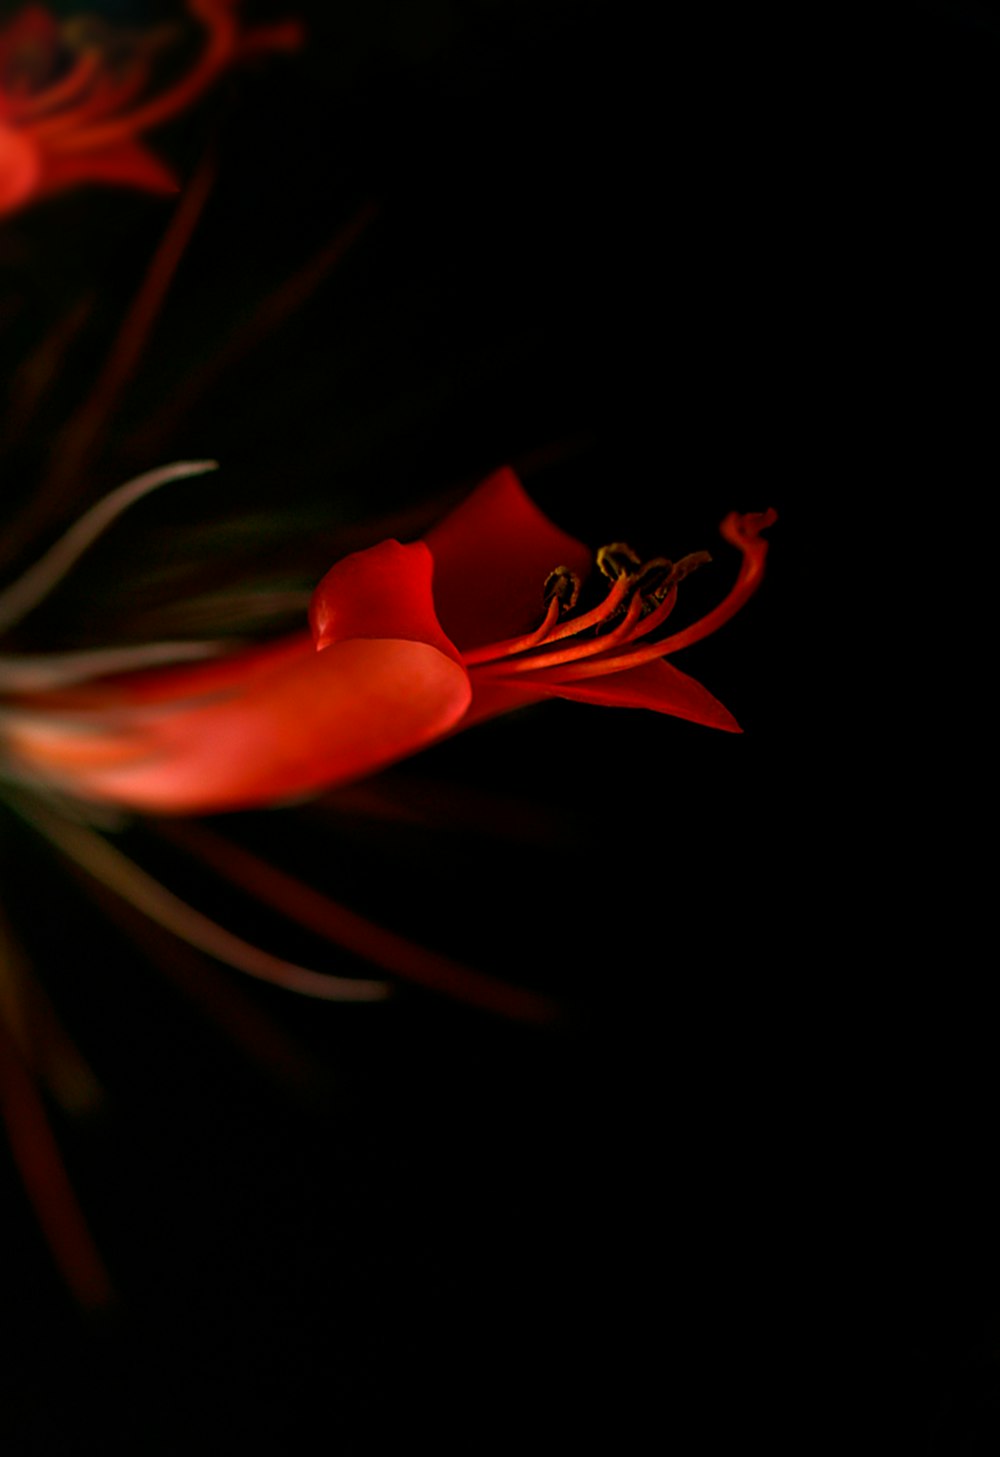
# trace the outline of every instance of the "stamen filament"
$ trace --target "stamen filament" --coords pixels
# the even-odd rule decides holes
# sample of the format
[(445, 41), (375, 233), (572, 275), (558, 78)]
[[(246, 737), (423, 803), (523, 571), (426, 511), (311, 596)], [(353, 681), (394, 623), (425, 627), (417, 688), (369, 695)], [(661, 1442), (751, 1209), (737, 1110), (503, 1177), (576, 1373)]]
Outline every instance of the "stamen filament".
[(534, 647), (545, 641), (558, 619), (560, 607), (559, 599), (554, 597), (549, 602), (543, 622), (533, 633), (505, 640), (463, 653), (463, 663), (468, 667), (506, 657)]
[(659, 643), (654, 643), (626, 652), (617, 652), (605, 658), (596, 658), (584, 663), (567, 660), (565, 667), (556, 665), (556, 671), (551, 675), (554, 682), (571, 681), (577, 679), (601, 676), (625, 671), (665, 656), (675, 650), (669, 646), (670, 639)]
[(102, 58), (99, 50), (94, 48), (79, 55), (64, 78), (34, 96), (30, 96), (17, 107), (18, 122), (30, 121), (32, 117), (47, 115), (73, 100), (78, 93), (82, 92), (101, 66)]
[(645, 617), (639, 622), (631, 636), (631, 641), (646, 636), (651, 632), (655, 631), (669, 616), (675, 607), (677, 599), (677, 585), (673, 584), (668, 590), (662, 601)]
[[(616, 579), (604, 600), (598, 606), (579, 617), (570, 617), (546, 630), (545, 623), (533, 634), (492, 644), (463, 653), (463, 662), (468, 667), (504, 662), (514, 653), (574, 636), (605, 621), (617, 611), (629, 589), (630, 579), (624, 574)], [(547, 623), (552, 604), (551, 603), (546, 616)]]
[[(712, 633), (738, 611), (760, 582), (768, 544), (759, 534), (777, 519), (776, 511), (758, 513), (730, 513), (719, 528), (722, 536), (744, 554), (738, 577), (726, 598), (703, 618), (665, 639), (625, 651), (624, 646), (648, 635), (662, 625), (675, 606), (678, 582), (708, 556), (700, 552), (683, 559), (672, 570), (674, 577), (660, 604), (642, 620), (640, 615), (647, 600), (634, 575), (622, 573), (598, 613), (606, 618), (612, 598), (632, 588), (634, 595), (622, 623), (608, 634), (557, 652), (528, 653), (513, 660), (499, 657), (495, 647), (479, 666), (479, 675), (493, 682), (510, 680), (534, 671), (543, 671), (556, 683), (623, 672), (667, 656)], [(560, 638), (578, 634), (587, 624), (587, 618), (565, 621), (544, 640), (546, 646)]]
[(775, 522), (778, 513), (771, 509), (764, 512), (742, 515), (734, 512), (725, 518), (720, 528), (723, 537), (743, 552), (744, 559), (735, 583), (723, 601), (703, 618), (665, 639), (627, 652), (620, 652), (584, 665), (569, 663), (554, 674), (554, 681), (558, 682), (622, 672), (669, 655), (712, 633), (739, 610), (760, 583), (768, 545), (759, 533)]
[(506, 678), (513, 674), (528, 673), (603, 654), (620, 643), (630, 639), (641, 617), (643, 602), (641, 596), (635, 594), (621, 623), (606, 636), (572, 644), (560, 651), (537, 654), (492, 664), (493, 675), (487, 667), (483, 676), (495, 676)]
[(602, 603), (578, 617), (567, 619), (553, 630), (548, 641), (554, 642), (600, 625), (617, 612), (631, 585), (631, 579), (623, 574), (616, 578), (608, 594)]
[(230, 6), (217, 0), (189, 0), (189, 8), (203, 23), (207, 31), (205, 48), (193, 68), (172, 87), (139, 109), (116, 120), (76, 131), (66, 141), (66, 150), (89, 150), (150, 129), (182, 110), (208, 87), (217, 74), (224, 68), (238, 44), (239, 28)]
[(112, 86), (105, 77), (99, 76), (91, 93), (72, 108), (58, 111), (53, 114), (43, 113), (44, 119), (35, 122), (30, 129), (34, 139), (47, 141), (65, 136), (70, 144), (60, 143), (59, 151), (73, 151), (72, 138), (79, 135), (85, 123), (102, 121), (105, 117), (119, 112), (144, 90), (149, 78), (148, 66), (136, 64), (128, 77)]
[(724, 519), (719, 528), (724, 539), (743, 553), (743, 560), (736, 581), (723, 601), (702, 618), (663, 641), (660, 655), (677, 651), (712, 634), (724, 623), (734, 616), (755, 591), (762, 577), (769, 543), (759, 534), (777, 520), (777, 513), (772, 507), (763, 512), (742, 514), (733, 511)]

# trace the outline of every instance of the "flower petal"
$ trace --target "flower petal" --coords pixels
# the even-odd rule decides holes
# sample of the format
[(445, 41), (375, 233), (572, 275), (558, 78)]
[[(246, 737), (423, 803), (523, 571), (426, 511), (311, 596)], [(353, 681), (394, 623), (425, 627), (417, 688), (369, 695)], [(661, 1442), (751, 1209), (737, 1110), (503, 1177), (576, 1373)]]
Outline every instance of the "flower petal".
[(643, 708), (732, 732), (741, 732), (739, 724), (728, 710), (701, 684), (665, 661), (657, 660), (621, 671), (560, 681), (559, 670), (532, 675), (528, 684), (523, 681), (476, 683), (475, 700), (468, 716), (470, 722), (504, 712), (544, 697), (556, 697), (605, 706)]
[(150, 95), (150, 58), (156, 47), (156, 36), (76, 40), (42, 6), (32, 5), (0, 29), (0, 214), (12, 212), (36, 198), (86, 182), (105, 182), (157, 192), (176, 192), (179, 188), (172, 174), (137, 138), (188, 108), (233, 64), (245, 56), (295, 48), (302, 42), (302, 26), (292, 20), (245, 31), (237, 13), (241, 0), (187, 0), (186, 8), (204, 29), (201, 53), (164, 90)]
[(558, 528), (533, 504), (511, 469), (498, 470), (423, 538), (434, 558), (434, 597), (438, 619), (450, 639), (463, 651), (523, 633), (539, 623), (544, 612), (543, 587), (551, 570), (562, 565), (584, 578), (590, 570), (593, 555), (585, 545)]
[(68, 152), (52, 148), (45, 151), (42, 172), (36, 195), (41, 196), (83, 183), (98, 182), (133, 187), (151, 192), (167, 194), (179, 192), (179, 185), (173, 173), (143, 145), (129, 139), (124, 139), (114, 144), (90, 151)]
[(441, 629), (432, 588), (433, 558), (423, 541), (404, 546), (392, 539), (341, 560), (328, 572), (314, 592), (309, 609), (309, 618), (315, 644), (320, 650), (345, 640), (395, 638), (430, 644), (459, 663), (460, 655)]
[(449, 731), (464, 715), (472, 693), (462, 665), (433, 645), (409, 640), (352, 639), (316, 653), (305, 636), (286, 643), (280, 653), (258, 654), (163, 675), (137, 675), (145, 678), (195, 679), (206, 689), (218, 667), (216, 696), (176, 698), (107, 711), (49, 714), (44, 720), (15, 715), (4, 730), (10, 750), (29, 772), (38, 770), (81, 797), (164, 814), (202, 813), (273, 803), (357, 778), (413, 753)]
[(432, 556), (421, 542), (406, 547), (390, 540), (337, 563), (318, 588), (310, 611), (319, 651), (305, 635), (212, 661), (155, 672), (129, 674), (58, 693), (20, 696), (5, 736), (27, 767), (60, 777), (68, 789), (81, 796), (163, 813), (196, 813), (269, 803), (350, 781), (409, 755), (451, 730), (462, 719), (472, 696), (467, 672), (436, 619), (431, 588)]

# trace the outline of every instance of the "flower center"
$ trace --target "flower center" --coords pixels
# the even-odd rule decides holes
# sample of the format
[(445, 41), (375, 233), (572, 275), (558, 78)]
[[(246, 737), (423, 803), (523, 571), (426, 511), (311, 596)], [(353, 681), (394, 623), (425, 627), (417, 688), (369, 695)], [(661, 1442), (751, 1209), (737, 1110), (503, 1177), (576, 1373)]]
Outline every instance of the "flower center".
[[(667, 620), (676, 602), (678, 583), (700, 565), (712, 559), (706, 551), (693, 553), (676, 562), (659, 557), (644, 562), (627, 544), (618, 542), (604, 546), (596, 553), (596, 566), (610, 584), (600, 602), (588, 610), (577, 613), (581, 585), (579, 577), (565, 566), (556, 566), (546, 579), (543, 589), (544, 618), (535, 631), (463, 653), (465, 667), (475, 669), (477, 677), (502, 678), (544, 670), (548, 673), (581, 664), (570, 676), (589, 676), (633, 666), (633, 655), (622, 650), (655, 632)], [(642, 660), (669, 650), (663, 643), (650, 643), (644, 648)]]

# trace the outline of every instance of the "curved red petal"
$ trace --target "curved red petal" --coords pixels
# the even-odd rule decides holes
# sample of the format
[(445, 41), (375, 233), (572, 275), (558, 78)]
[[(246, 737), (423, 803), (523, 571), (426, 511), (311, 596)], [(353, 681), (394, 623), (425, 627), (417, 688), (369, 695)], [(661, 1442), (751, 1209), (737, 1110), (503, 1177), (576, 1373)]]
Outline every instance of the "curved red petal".
[(340, 560), (323, 578), (313, 594), (308, 617), (316, 646), (321, 649), (351, 639), (401, 639), (429, 644), (456, 661), (460, 661), (457, 650), (445, 634), (438, 619), (432, 585), (434, 563), (428, 548), (421, 542), (403, 545), (393, 539)]
[(511, 469), (503, 468), (488, 479), (423, 538), (434, 559), (434, 598), (438, 618), (448, 636), (463, 650), (477, 647), (520, 634), (539, 624), (544, 612), (543, 588), (550, 571), (563, 565), (583, 578), (589, 571), (593, 555), (584, 544), (561, 530), (534, 505)]
[[(317, 653), (305, 638), (287, 646), (282, 656), (247, 655), (229, 663), (212, 696), (163, 700), (102, 711), (19, 719), (7, 726), (8, 746), (29, 770), (38, 770), (81, 797), (159, 813), (198, 813), (269, 804), (358, 778), (415, 752), (452, 729), (465, 713), (472, 693), (466, 672), (450, 656), (423, 642), (396, 640), (351, 640)], [(207, 691), (210, 678), (204, 673), (198, 678)]]
[(731, 732), (741, 732), (739, 725), (731, 713), (701, 684), (665, 661), (657, 660), (622, 671), (561, 681), (557, 671), (532, 675), (530, 683), (493, 681), (475, 686), (474, 702), (468, 716), (469, 722), (517, 707), (539, 698), (556, 697), (604, 706), (643, 708)]
[(112, 145), (92, 151), (63, 151), (54, 147), (45, 149), (42, 155), (42, 172), (37, 194), (42, 195), (83, 183), (99, 182), (132, 187), (158, 193), (175, 193), (180, 189), (176, 177), (155, 155), (139, 143), (126, 139)]

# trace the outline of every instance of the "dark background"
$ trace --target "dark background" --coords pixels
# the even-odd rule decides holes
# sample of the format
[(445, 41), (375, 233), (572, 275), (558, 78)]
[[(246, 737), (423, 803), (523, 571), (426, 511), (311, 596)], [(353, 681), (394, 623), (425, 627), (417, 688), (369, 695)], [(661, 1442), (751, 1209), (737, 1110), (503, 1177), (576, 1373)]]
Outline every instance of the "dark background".
[[(51, 995), (107, 1088), (106, 1106), (82, 1128), (53, 1115), (73, 1178), (120, 1290), (119, 1308), (95, 1322), (73, 1310), (10, 1171), (2, 1320), (14, 1339), (0, 1427), (10, 1452), (387, 1451), (417, 1439), (460, 1451), (612, 1444), (726, 1442), (752, 1433), (801, 1451), (844, 1422), (849, 1440), (940, 1453), (991, 1451), (996, 1387), (993, 1156), (996, 1098), (988, 974), (973, 929), (989, 891), (964, 826), (983, 794), (974, 630), (991, 576), (981, 493), (992, 481), (995, 136), (1000, 33), (987, 6), (680, 8), (656, 38), (641, 7), (581, 2), (297, 6), (310, 34), (300, 55), (244, 68), (151, 144), (189, 178), (209, 148), (218, 168), (210, 200), (110, 430), (36, 529), (42, 543), (85, 502), (153, 463), (208, 454), (224, 469), (149, 500), (24, 634), (26, 646), (64, 646), (202, 626), (214, 592), (248, 580), (282, 591), (305, 590), (343, 549), (422, 526), (500, 463), (512, 462), (550, 515), (592, 544), (624, 538), (649, 555), (709, 548), (728, 509), (779, 508), (766, 585), (743, 615), (680, 662), (737, 713), (741, 738), (650, 715), (555, 703), (460, 736), (385, 776), (385, 794), (411, 818), (375, 822), (347, 798), (331, 811), (240, 816), (240, 836), (372, 917), (493, 973), (559, 995), (567, 1014), (556, 1030), (526, 1029), (406, 988), (385, 1008), (319, 1006), (244, 987), (252, 1008), (298, 1048), (248, 1055), (214, 1025), (201, 969), (180, 970), (165, 937), (112, 913), (4, 820), (4, 891)], [(8, 222), (0, 245), (8, 367), (82, 298), (87, 318), (3, 470), (4, 506), (22, 507), (110, 342), (171, 212), (169, 201), (91, 188), (56, 198)], [(189, 869), (139, 826), (123, 842), (169, 883), (292, 955), (329, 956)], [(246, 343), (265, 300), (363, 211), (369, 222), (343, 259), (280, 326)], [(719, 599), (735, 566), (724, 546), (684, 590), (692, 616)], [(122, 24), (177, 14), (124, 4), (101, 11)]]

